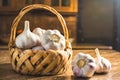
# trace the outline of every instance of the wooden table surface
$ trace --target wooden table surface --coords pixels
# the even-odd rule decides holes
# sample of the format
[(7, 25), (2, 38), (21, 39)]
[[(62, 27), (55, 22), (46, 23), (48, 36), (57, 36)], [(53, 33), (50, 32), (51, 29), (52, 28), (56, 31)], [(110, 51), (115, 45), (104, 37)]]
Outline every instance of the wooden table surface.
[[(110, 72), (107, 74), (94, 74), (91, 78), (87, 79), (83, 78), (78, 78), (74, 76), (71, 69), (65, 73), (60, 75), (48, 76), (34, 76), (22, 75), (17, 73), (13, 71), (10, 63), (8, 50), (0, 50), (0, 80), (120, 80), (120, 52), (118, 52), (114, 50), (100, 50), (102, 56), (107, 57), (105, 58), (109, 59), (112, 64), (112, 68)], [(93, 50), (73, 50), (73, 59), (74, 57), (78, 52), (82, 52), (90, 54), (94, 57), (95, 57), (95, 51)]]

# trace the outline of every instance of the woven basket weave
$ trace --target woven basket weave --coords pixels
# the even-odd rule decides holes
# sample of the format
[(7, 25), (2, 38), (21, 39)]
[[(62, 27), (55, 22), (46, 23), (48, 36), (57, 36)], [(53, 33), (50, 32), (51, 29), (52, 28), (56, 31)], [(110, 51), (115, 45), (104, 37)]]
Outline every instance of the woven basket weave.
[[(27, 6), (26, 7), (22, 9), (18, 15), (14, 20), (12, 24), (11, 31), (10, 39), (9, 44), (9, 52), (10, 54), (11, 62), (13, 69), (14, 70), (19, 73), (33, 75), (52, 75), (59, 74), (63, 73), (67, 71), (68, 67), (70, 67), (71, 63), (72, 51), (71, 45), (68, 40), (69, 35), (68, 34), (68, 30), (65, 22), (62, 16), (54, 9), (53, 8), (46, 5), (38, 4), (35, 4)], [(63, 51), (50, 50), (46, 51), (42, 50), (37, 51), (29, 49), (25, 50), (22, 50), (18, 48), (15, 46), (16, 30), (17, 27), (19, 22), (24, 15), (28, 12), (32, 10), (34, 10), (35, 9), (43, 9), (48, 11), (56, 15), (62, 26), (63, 32), (64, 32), (64, 36), (66, 40), (66, 49)]]

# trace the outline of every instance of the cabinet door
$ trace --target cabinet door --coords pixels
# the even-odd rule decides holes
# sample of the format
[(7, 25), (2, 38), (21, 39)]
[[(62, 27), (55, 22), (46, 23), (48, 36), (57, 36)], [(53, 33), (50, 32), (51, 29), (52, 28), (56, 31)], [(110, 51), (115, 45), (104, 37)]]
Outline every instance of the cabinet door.
[(76, 0), (44, 0), (44, 4), (50, 5), (51, 6), (57, 10), (57, 11), (62, 12), (77, 12), (78, 1)]
[(8, 12), (9, 11), (14, 11), (18, 10), (19, 7), (17, 6), (22, 4), (19, 3), (19, 0), (0, 0), (0, 11), (4, 11)]

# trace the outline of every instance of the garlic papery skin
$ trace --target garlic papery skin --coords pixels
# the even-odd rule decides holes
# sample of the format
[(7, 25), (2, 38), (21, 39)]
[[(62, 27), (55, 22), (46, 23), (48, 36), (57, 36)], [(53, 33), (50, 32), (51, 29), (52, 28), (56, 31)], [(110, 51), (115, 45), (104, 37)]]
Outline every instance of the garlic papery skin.
[(53, 49), (54, 50), (64, 50), (65, 48), (65, 39), (63, 35), (57, 30), (47, 30), (42, 37), (41, 45), (43, 46), (45, 50)]
[(108, 73), (111, 69), (111, 64), (109, 60), (101, 56), (98, 48), (95, 49), (96, 55), (96, 59), (95, 57), (96, 63), (96, 73)]
[(77, 54), (76, 55), (73, 61), (72, 66), (73, 73), (78, 77), (92, 77), (96, 69), (95, 59), (91, 56), (89, 54), (79, 53)]
[(35, 34), (39, 36), (41, 42), (42, 35), (43, 36), (46, 30), (42, 29), (38, 27), (34, 29), (33, 32)]
[(33, 50), (43, 50), (45, 49), (41, 46), (36, 46), (31, 49)]
[(16, 37), (15, 43), (18, 48), (29, 49), (27, 48), (32, 48), (32, 47), (37, 45), (40, 44), (40, 40), (38, 36), (38, 35), (35, 34), (30, 31), (29, 25), (29, 21), (25, 21), (25, 26), (23, 32)]

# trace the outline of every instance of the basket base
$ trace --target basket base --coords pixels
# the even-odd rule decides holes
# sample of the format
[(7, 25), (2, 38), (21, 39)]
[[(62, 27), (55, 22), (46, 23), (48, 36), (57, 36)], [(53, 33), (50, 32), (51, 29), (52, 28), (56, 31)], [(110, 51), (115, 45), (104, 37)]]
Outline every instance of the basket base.
[(39, 50), (41, 51), (34, 51), (30, 49), (22, 51), (21, 49), (15, 48), (11, 48), (10, 51), (11, 61), (14, 72), (15, 71), (22, 74), (35, 75), (53, 75), (62, 74), (66, 72), (70, 66), (71, 64), (71, 56), (72, 58), (71, 52), (67, 52), (67, 51), (71, 51), (72, 50), (62, 51), (58, 51), (60, 52), (53, 50), (43, 51)]

